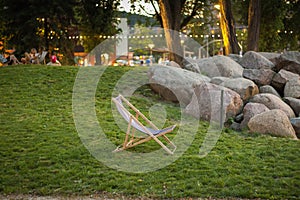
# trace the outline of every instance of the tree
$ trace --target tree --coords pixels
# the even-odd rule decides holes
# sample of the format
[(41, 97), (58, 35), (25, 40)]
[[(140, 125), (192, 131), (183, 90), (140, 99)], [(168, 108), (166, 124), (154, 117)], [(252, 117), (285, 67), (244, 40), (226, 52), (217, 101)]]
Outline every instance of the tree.
[[(286, 1), (280, 0), (269, 0), (267, 1), (261, 1), (261, 13), (259, 29), (259, 41), (256, 41), (258, 50), (261, 51), (281, 51), (284, 49), (299, 50), (299, 46), (298, 42), (300, 33), (299, 34), (300, 20), (300, 0), (292, 0)], [(240, 0), (234, 0), (234, 7), (238, 8), (234, 14), (239, 23), (244, 25), (248, 25), (248, 16), (254, 16), (249, 14), (249, 9), (251, 6), (250, 0), (238, 1)], [(249, 25), (248, 33), (251, 34), (252, 31)], [(247, 42), (247, 45), (252, 45), (248, 43), (255, 43), (251, 40)]]
[(299, 30), (300, 24), (300, 1), (298, 0), (291, 0), (288, 4), (286, 1), (285, 7), (287, 7), (287, 8), (283, 21), (284, 29), (283, 29), (279, 31), (278, 30), (282, 45), (280, 45), (284, 47), (288, 50), (295, 50), (299, 51), (300, 49), (299, 40), (300, 42), (300, 28)]
[[(80, 33), (86, 37), (82, 41), (84, 46), (87, 51), (91, 51), (98, 45), (106, 39), (106, 38), (100, 36), (110, 36), (114, 35), (118, 33), (117, 27), (118, 21), (116, 15), (116, 9), (119, 4), (119, 1), (113, 0), (101, 0), (103, 1), (95, 0), (78, 0), (77, 4), (76, 9), (78, 25)], [(101, 64), (101, 50), (98, 48), (95, 49), (96, 57), (96, 64)]]
[[(202, 15), (201, 10), (205, 5), (206, 0), (145, 0), (152, 4), (155, 9), (155, 13), (151, 14), (159, 21), (161, 25), (165, 30), (165, 35), (167, 46), (170, 52), (170, 59), (176, 62), (180, 65), (182, 65), (183, 57), (182, 58), (183, 51), (180, 42), (179, 31), (183, 29), (196, 15)], [(134, 0), (132, 0), (132, 2), (137, 2)], [(159, 9), (155, 6), (158, 5)], [(145, 10), (142, 6), (141, 9)]]
[(235, 26), (234, 20), (231, 8), (231, 0), (219, 0), (221, 17), (220, 18), (220, 25), (221, 27), (224, 44), (224, 50), (225, 55), (227, 55), (231, 53), (236, 54), (238, 54), (240, 50), (240, 49), (236, 35)]
[(259, 49), (259, 41), (260, 29), (261, 11), (261, 0), (250, 0), (249, 6), (248, 17), (248, 37), (247, 41), (248, 45), (247, 50), (250, 51), (258, 51)]
[(88, 51), (99, 44), (99, 35), (113, 35), (117, 32), (116, 28), (117, 20), (115, 16), (115, 11), (119, 1), (117, 0), (63, 0), (31, 0), (27, 1), (23, 0), (0, 0), (1, 18), (0, 26), (6, 27), (1, 30), (0, 34), (6, 38), (11, 46), (15, 46), (18, 52), (17, 53), (28, 51), (30, 48), (35, 47), (37, 48), (42, 46), (49, 50), (58, 49), (61, 56), (63, 54), (64, 64), (72, 64), (74, 47), (79, 39), (79, 34), (87, 36), (85, 42)]
[[(72, 50), (72, 44), (68, 38), (68, 34), (69, 27), (71, 27), (74, 20), (73, 8), (75, 4), (75, 0), (63, 0), (65, 1), (55, 0), (50, 1), (44, 0), (29, 1), (21, 0), (2, 0), (3, 8), (6, 10), (2, 13), (5, 20), (5, 25), (6, 29), (4, 34), (8, 40), (9, 45), (16, 47), (18, 53), (26, 51), (33, 47), (37, 48), (43, 46), (48, 49), (58, 48), (62, 50), (60, 53), (64, 55), (69, 55)], [(69, 61), (74, 59), (68, 58), (65, 63)]]
[(179, 34), (178, 30), (179, 31), (181, 27), (182, 15), (180, 14), (183, 7), (184, 6), (183, 1), (179, 0), (174, 1), (166, 0), (159, 0), (160, 15), (162, 20), (162, 24), (165, 31), (165, 35), (167, 46), (170, 52), (170, 60), (172, 60), (179, 64), (181, 66), (183, 65), (182, 60), (183, 62), (183, 51), (181, 47)]

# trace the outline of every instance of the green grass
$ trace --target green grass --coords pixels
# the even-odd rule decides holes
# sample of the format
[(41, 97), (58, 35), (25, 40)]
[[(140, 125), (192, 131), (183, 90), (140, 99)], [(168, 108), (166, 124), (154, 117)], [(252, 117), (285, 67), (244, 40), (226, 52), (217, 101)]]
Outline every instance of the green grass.
[[(220, 198), (231, 198), (296, 199), (300, 199), (300, 142), (287, 139), (239, 133), (225, 129), (213, 150), (204, 158), (200, 159), (198, 154), (200, 145), (204, 139), (208, 124), (202, 121), (196, 136), (191, 146), (179, 159), (166, 167), (150, 173), (128, 173), (115, 170), (108, 167), (93, 157), (81, 142), (74, 124), (72, 110), (72, 94), (74, 82), (79, 68), (73, 67), (18, 66), (0, 68), (0, 194), (68, 195), (83, 195), (107, 192), (111, 194), (157, 198), (209, 197)], [(116, 144), (120, 144), (124, 134), (117, 127), (111, 113), (111, 96), (116, 83), (123, 74), (134, 68), (122, 67), (109, 67), (105, 71), (98, 85), (96, 96), (96, 113), (100, 124), (107, 136)], [(155, 103), (159, 103), (167, 107), (168, 117), (167, 124), (179, 122), (179, 108), (176, 104), (165, 102), (150, 90), (148, 86), (143, 86), (136, 91), (131, 100), (144, 113)], [(147, 143), (140, 147), (130, 150), (134, 152), (150, 152), (159, 148), (155, 143)]]

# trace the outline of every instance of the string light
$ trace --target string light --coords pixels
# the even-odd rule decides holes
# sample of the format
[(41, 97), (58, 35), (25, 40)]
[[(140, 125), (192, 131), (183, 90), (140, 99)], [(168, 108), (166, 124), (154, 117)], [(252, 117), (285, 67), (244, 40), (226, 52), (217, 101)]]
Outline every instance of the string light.
[[(101, 35), (95, 36), (101, 39), (136, 39), (155, 38), (161, 38), (165, 36), (162, 34), (158, 34), (160, 35), (154, 34), (156, 35), (117, 35), (113, 36), (109, 35)], [(184, 34), (180, 34), (179, 37), (182, 38), (217, 38), (215, 37), (221, 38), (221, 35), (219, 34), (205, 34), (207, 35), (200, 34), (202, 35), (194, 34), (190, 34), (188, 35)], [(84, 40), (86, 39), (96, 37), (94, 36), (76, 35), (78, 36), (70, 36), (66, 37), (70, 40), (72, 39), (75, 40)], [(284, 33), (288, 34), (292, 34), (295, 32), (285, 30)], [(239, 33), (241, 34), (236, 34), (237, 37), (240, 36), (244, 37), (242, 36), (246, 35), (243, 33)], [(60, 37), (55, 35), (51, 37)], [(276, 32), (280, 33), (281, 31), (279, 30)]]

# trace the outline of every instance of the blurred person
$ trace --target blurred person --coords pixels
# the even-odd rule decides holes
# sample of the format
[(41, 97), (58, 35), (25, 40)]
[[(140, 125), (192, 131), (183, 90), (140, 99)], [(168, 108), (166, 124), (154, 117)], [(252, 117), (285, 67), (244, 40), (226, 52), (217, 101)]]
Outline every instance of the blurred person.
[(25, 51), (24, 56), (25, 57), (21, 58), (21, 62), (24, 64), (39, 64), (39, 59), (37, 51), (35, 48), (32, 48), (30, 52), (31, 53), (26, 52)]
[(53, 50), (51, 57), (50, 58), (50, 62), (47, 63), (47, 65), (57, 66), (61, 66), (61, 64), (58, 60), (57, 57), (57, 53), (54, 51)]

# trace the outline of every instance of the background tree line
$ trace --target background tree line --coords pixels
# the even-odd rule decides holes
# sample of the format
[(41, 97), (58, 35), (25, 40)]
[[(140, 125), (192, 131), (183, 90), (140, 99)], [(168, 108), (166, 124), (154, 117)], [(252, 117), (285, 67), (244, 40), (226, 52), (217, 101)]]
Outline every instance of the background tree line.
[[(154, 6), (158, 8), (153, 15), (160, 23), (162, 27), (177, 31), (181, 31), (185, 29), (192, 33), (207, 33), (217, 24), (220, 28), (222, 35), (225, 55), (232, 53), (238, 54), (242, 48), (242, 44), (238, 40), (236, 34), (236, 25), (244, 26), (247, 30), (246, 32), (247, 36), (246, 41), (243, 43), (244, 49), (258, 51), (281, 51), (285, 49), (290, 50), (299, 50), (299, 37), (300, 17), (299, 19), (300, 4), (299, 0), (271, 0), (267, 1), (257, 0), (213, 0), (209, 1), (205, 0), (147, 0)], [(182, 59), (178, 54), (182, 56), (182, 51), (179, 44), (178, 35), (167, 31), (165, 32), (168, 48), (175, 53), (171, 55), (171, 60), (175, 60), (177, 63), (181, 63)], [(214, 15), (216, 6), (219, 12), (219, 16)], [(204, 40), (199, 38), (200, 43)]]
[[(78, 41), (84, 41), (84, 45), (87, 51), (90, 51), (95, 45), (100, 43), (104, 39), (99, 37), (99, 35), (113, 35), (117, 33), (117, 22), (116, 13), (119, 2), (114, 0), (53, 0), (0, 0), (0, 38), (3, 38), (8, 48), (16, 48), (16, 53), (20, 56), (26, 51), (33, 47), (37, 48), (42, 47), (51, 50), (57, 49), (63, 56), (63, 64), (73, 64), (73, 53), (75, 45), (81, 44)], [(80, 35), (86, 36), (80, 39)]]
[[(181, 31), (188, 33), (209, 34), (212, 28), (219, 27), (224, 41), (225, 54), (234, 53), (239, 53), (241, 46), (246, 50), (265, 51), (282, 51), (284, 48), (292, 50), (299, 50), (300, 4), (299, 0), (270, 0), (266, 1), (258, 0), (143, 0), (153, 5), (155, 12), (149, 14), (154, 17), (161, 26), (167, 30), (175, 30), (165, 32), (168, 49), (172, 52), (171, 59), (179, 63), (183, 60), (179, 55), (183, 55), (179, 39), (177, 33)], [(27, 0), (0, 0), (0, 37), (6, 41), (8, 48), (15, 47), (18, 55), (34, 47), (44, 47), (47, 49), (59, 48), (65, 59), (63, 63), (67, 64), (72, 63), (74, 46), (82, 42), (87, 52), (105, 39), (98, 36), (101, 35), (113, 35), (119, 32), (117, 28), (118, 20), (118, 12), (117, 8), (120, 4), (120, 0)], [(242, 44), (236, 36), (237, 31), (235, 27), (238, 25), (246, 27), (245, 38)], [(142, 5), (133, 4), (133, 10), (141, 10), (148, 11)], [(195, 38), (201, 43), (206, 38)], [(131, 0), (132, 2), (143, 2), (141, 1)], [(79, 39), (80, 35), (85, 37)]]

